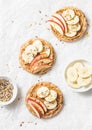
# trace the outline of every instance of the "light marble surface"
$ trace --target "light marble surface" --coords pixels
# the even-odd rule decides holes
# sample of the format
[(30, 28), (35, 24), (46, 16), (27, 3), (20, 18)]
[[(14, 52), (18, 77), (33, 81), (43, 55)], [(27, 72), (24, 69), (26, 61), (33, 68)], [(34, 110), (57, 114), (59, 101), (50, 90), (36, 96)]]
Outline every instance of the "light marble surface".
[[(0, 0), (0, 75), (10, 76), (10, 78), (15, 80), (19, 89), (19, 92), (15, 102), (7, 107), (0, 108), (0, 130), (38, 130), (52, 130), (50, 129), (57, 130), (92, 130), (92, 89), (88, 92), (84, 93), (75, 93), (68, 89), (64, 79), (64, 70), (66, 65), (73, 60), (82, 58), (92, 62), (92, 5), (92, 1), (90, 0), (34, 0)], [(31, 115), (26, 108), (24, 101), (25, 95), (27, 91), (31, 85), (38, 82), (38, 80), (43, 81), (50, 81), (57, 85), (62, 91), (64, 95), (64, 105), (63, 109), (60, 114), (55, 117), (51, 119), (45, 120), (39, 119)], [(89, 36), (86, 36), (80, 40), (74, 43), (69, 43), (61, 42), (48, 30), (49, 26), (46, 21), (50, 16), (54, 12), (64, 6), (71, 6), (71, 5), (79, 8), (83, 10), (87, 17), (89, 22), (89, 27), (88, 32)], [(36, 37), (34, 36), (38, 36), (47, 40), (52, 44), (55, 50), (57, 57), (56, 63), (55, 64), (51, 71), (46, 74), (42, 76), (35, 76), (30, 74), (22, 69), (19, 64), (18, 57), (20, 46), (26, 41), (31, 38)], [(20, 124), (23, 120), (24, 124), (20, 127)]]

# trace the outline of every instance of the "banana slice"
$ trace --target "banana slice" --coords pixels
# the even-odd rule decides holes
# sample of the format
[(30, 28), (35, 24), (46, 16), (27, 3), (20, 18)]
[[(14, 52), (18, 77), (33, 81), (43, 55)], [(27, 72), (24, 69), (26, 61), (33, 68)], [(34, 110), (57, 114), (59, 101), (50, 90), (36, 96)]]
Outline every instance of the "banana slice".
[(33, 55), (34, 56), (36, 56), (38, 52), (36, 47), (32, 45), (30, 45), (26, 47), (25, 52), (26, 54), (30, 54), (29, 53)]
[(81, 68), (78, 72), (79, 76), (83, 78), (86, 78), (90, 76), (91, 74), (92, 76), (92, 72), (90, 68), (88, 67), (85, 67)]
[(76, 36), (77, 32), (72, 31), (68, 30), (70, 31), (64, 34), (68, 37), (71, 37)]
[(37, 40), (33, 42), (33, 46), (36, 48), (37, 48), (38, 53), (39, 52), (42, 52), (43, 50), (43, 45), (41, 41), (39, 40)]
[(75, 18), (69, 21), (67, 21), (67, 24), (72, 25), (77, 24), (79, 21), (79, 16), (75, 15), (77, 16), (73, 17)]
[(77, 70), (75, 68), (71, 67), (69, 69), (68, 67), (67, 73), (67, 77), (71, 82), (75, 82), (76, 81), (78, 77)]
[(78, 81), (79, 86), (83, 87), (86, 86), (87, 86), (92, 83), (92, 77), (91, 76), (87, 78), (83, 78), (79, 77), (77, 83)]
[(31, 63), (31, 62), (34, 58), (34, 56), (30, 53), (25, 53), (25, 51), (22, 55), (22, 59), (27, 63)]
[(83, 68), (83, 64), (79, 62), (76, 63), (72, 66), (78, 71), (79, 71)]
[(50, 110), (56, 108), (57, 104), (57, 103), (56, 99), (55, 101), (51, 102), (44, 101), (44, 103), (46, 107), (46, 108)]
[(73, 88), (77, 89), (81, 87), (77, 82), (72, 82), (69, 80), (67, 80), (68, 85)]
[(50, 94), (44, 99), (48, 102), (52, 102), (57, 98), (57, 94), (56, 91), (52, 90), (50, 90)]
[(68, 21), (74, 18), (75, 17), (75, 13), (72, 9), (68, 9), (64, 11), (63, 10), (62, 16), (66, 19), (64, 20)]
[(81, 29), (81, 25), (78, 23), (79, 24), (71, 25), (69, 23), (68, 28), (69, 30), (75, 32), (80, 30)]
[(48, 58), (50, 55), (50, 48), (45, 48), (44, 52), (47, 56)]
[(42, 87), (38, 89), (37, 93), (38, 97), (43, 98), (44, 98), (49, 95), (49, 89), (46, 87)]

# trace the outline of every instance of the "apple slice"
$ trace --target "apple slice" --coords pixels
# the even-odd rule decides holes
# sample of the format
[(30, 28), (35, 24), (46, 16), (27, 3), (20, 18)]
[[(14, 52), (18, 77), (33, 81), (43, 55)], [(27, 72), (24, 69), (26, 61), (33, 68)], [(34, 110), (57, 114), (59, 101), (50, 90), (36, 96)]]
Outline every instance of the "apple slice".
[(34, 67), (33, 65), (32, 72), (34, 73), (38, 73), (42, 70), (45, 70), (51, 68), (51, 66), (49, 65), (35, 65)]
[(58, 23), (53, 20), (48, 20), (48, 21), (52, 27), (56, 29), (61, 35), (64, 35), (64, 31), (62, 26)]
[(40, 100), (33, 97), (29, 97), (31, 98), (27, 98), (29, 99), (27, 100), (34, 101), (45, 111), (43, 112), (47, 112), (47, 108), (45, 107), (44, 102), (43, 104)]
[(35, 57), (30, 64), (30, 67), (32, 67), (37, 60), (38, 62), (41, 58), (41, 56), (39, 55)]
[(59, 23), (61, 23), (64, 29), (64, 32), (67, 32), (67, 26), (65, 20), (62, 15), (60, 15), (56, 13), (57, 14), (52, 15), (52, 17), (53, 17), (59, 21)]
[(30, 100), (33, 105), (37, 107), (37, 109), (42, 113), (40, 114), (44, 115), (44, 111), (42, 107), (35, 101)]
[(48, 58), (44, 58), (38, 61), (40, 63), (37, 63), (41, 65), (46, 64), (50, 64), (52, 61), (52, 59)]
[(33, 65), (33, 66), (40, 65), (46, 65), (47, 63), (47, 65), (51, 63), (52, 61), (52, 59), (48, 58), (44, 58), (42, 59), (38, 60), (40, 61), (36, 61)]
[(55, 21), (56, 22), (61, 25), (64, 32), (65, 32), (65, 28), (64, 25), (60, 19), (53, 15), (52, 16), (51, 20)]
[(44, 53), (42, 53), (39, 55), (38, 55), (31, 61), (30, 66), (31, 68), (33, 66), (35, 62), (39, 61), (40, 59), (48, 57), (47, 56), (47, 54), (43, 52)]
[(37, 106), (36, 106), (29, 100), (28, 99), (28, 104), (32, 109), (35, 113), (38, 118), (41, 118), (42, 114), (41, 113), (38, 109)]

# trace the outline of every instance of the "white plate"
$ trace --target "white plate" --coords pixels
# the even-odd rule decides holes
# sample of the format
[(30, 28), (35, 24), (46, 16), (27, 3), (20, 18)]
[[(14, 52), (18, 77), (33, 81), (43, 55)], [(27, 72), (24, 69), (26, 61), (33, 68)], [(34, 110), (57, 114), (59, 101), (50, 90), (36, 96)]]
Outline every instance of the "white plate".
[(13, 95), (11, 99), (9, 101), (5, 102), (0, 101), (0, 106), (4, 106), (12, 103), (15, 99), (17, 95), (17, 87), (14, 81), (13, 81), (9, 78), (5, 76), (1, 76), (3, 77), (0, 77), (0, 79), (5, 79), (9, 81), (13, 86)]
[[(67, 77), (66, 79), (67, 76), (66, 75), (67, 69), (73, 65), (77, 62), (80, 62), (84, 64), (84, 65), (92, 68), (92, 63), (83, 59), (80, 59), (73, 61), (70, 63), (68, 65), (65, 69), (65, 73), (64, 74), (66, 83), (67, 81)], [(92, 84), (87, 87), (83, 87), (76, 89), (69, 86), (67, 82), (68, 88), (69, 88), (74, 91), (77, 92), (85, 92), (91, 89), (92, 89)]]

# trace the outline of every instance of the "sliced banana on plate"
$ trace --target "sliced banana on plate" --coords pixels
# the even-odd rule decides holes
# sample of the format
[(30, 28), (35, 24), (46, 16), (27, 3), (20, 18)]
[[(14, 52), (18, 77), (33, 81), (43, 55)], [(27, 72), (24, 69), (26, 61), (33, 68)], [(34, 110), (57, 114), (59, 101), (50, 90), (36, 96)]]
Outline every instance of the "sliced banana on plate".
[(40, 98), (44, 98), (49, 95), (49, 89), (46, 87), (42, 87), (38, 89), (37, 92), (37, 96)]
[(67, 21), (67, 24), (72, 25), (74, 25), (78, 23), (79, 21), (79, 16), (75, 15), (77, 16), (73, 17), (75, 18), (69, 21)]
[(44, 101), (44, 103), (47, 109), (52, 110), (50, 109), (54, 109), (57, 105), (57, 101), (56, 100), (52, 102), (50, 102)]
[(74, 64), (73, 67), (78, 71), (79, 71), (84, 67), (82, 63), (80, 62), (78, 62)]
[(68, 79), (67, 78), (67, 82), (70, 87), (77, 89), (81, 87), (77, 82), (72, 82)]
[(92, 77), (91, 76), (87, 78), (83, 78), (79, 77), (77, 81), (79, 86), (83, 87), (87, 86), (92, 83)]
[(50, 91), (49, 95), (44, 99), (48, 102), (51, 102), (55, 100), (56, 100), (57, 96), (57, 92), (53, 90), (50, 90)]
[(86, 78), (90, 76), (91, 74), (92, 76), (92, 70), (88, 67), (82, 67), (78, 72), (79, 76), (83, 78)]
[(79, 24), (71, 25), (69, 23), (68, 28), (69, 30), (75, 32), (79, 31), (81, 29), (81, 25), (78, 23)]
[(80, 60), (82, 61), (78, 61), (70, 63), (70, 64), (66, 70), (66, 74), (65, 72), (66, 76), (66, 79), (69, 86), (76, 89), (81, 88), (79, 91), (82, 92), (82, 89), (84, 91), (86, 86), (90, 86), (92, 83), (92, 69), (89, 65), (88, 67), (88, 62), (86, 66), (86, 61), (84, 60)]
[(74, 18), (75, 17), (75, 13), (72, 9), (68, 9), (64, 11), (63, 10), (62, 16), (66, 19), (64, 20), (68, 21)]
[(68, 37), (71, 37), (76, 36), (77, 32), (71, 31), (70, 30), (66, 33), (64, 34)]
[(38, 52), (42, 52), (43, 50), (43, 45), (41, 41), (39, 40), (35, 40), (33, 43), (33, 47), (34, 45), (35, 49), (36, 47)]
[(77, 80), (78, 76), (77, 71), (74, 67), (71, 67), (67, 69), (67, 78), (72, 82), (78, 81)]

